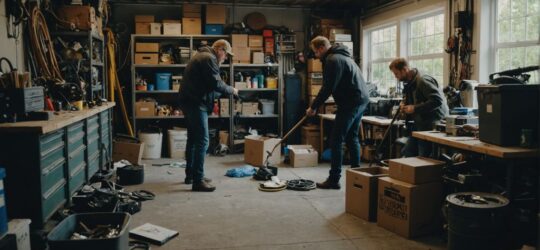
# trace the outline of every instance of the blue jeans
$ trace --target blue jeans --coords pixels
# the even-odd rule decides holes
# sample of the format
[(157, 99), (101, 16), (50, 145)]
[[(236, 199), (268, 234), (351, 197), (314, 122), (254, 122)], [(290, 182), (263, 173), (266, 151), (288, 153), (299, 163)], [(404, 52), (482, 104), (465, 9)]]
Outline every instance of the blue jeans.
[(208, 118), (208, 112), (200, 110), (199, 106), (187, 104), (182, 106), (182, 110), (186, 119), (186, 121), (188, 136), (186, 148), (186, 179), (192, 179), (194, 184), (201, 182), (204, 175), (204, 159), (209, 145)]
[(418, 156), (429, 157), (431, 156), (432, 146), (430, 142), (422, 140), (420, 140), (411, 136), (411, 137), (408, 138), (407, 142), (404, 146), (401, 151), (402, 156), (405, 157), (413, 157)]
[(344, 141), (349, 149), (351, 165), (353, 167), (359, 167), (360, 157), (359, 128), (364, 109), (363, 106), (358, 106), (353, 108), (344, 108), (338, 107), (335, 121), (333, 125), (331, 137), (331, 167), (328, 180), (333, 183), (338, 183), (341, 176), (341, 170), (343, 159), (342, 145)]

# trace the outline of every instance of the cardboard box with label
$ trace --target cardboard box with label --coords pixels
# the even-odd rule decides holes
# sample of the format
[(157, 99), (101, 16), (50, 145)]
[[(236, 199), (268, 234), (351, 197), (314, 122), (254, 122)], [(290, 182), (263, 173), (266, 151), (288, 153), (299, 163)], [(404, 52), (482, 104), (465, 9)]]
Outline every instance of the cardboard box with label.
[(183, 34), (192, 35), (198, 35), (202, 34), (202, 27), (201, 18), (184, 18), (186, 17), (182, 18), (183, 30)]
[(159, 60), (159, 54), (157, 53), (135, 53), (134, 58), (135, 64), (158, 64)]
[(380, 177), (378, 185), (378, 200), (377, 225), (402, 236), (409, 238), (429, 234), (442, 227), (441, 223), (440, 212), (442, 201), (442, 183), (436, 182), (418, 185), (414, 185), (387, 177)]
[(378, 178), (388, 176), (388, 168), (384, 167), (368, 167), (366, 168), (352, 168), (346, 170), (346, 193), (345, 202), (346, 212), (368, 221), (376, 221), (377, 217), (377, 205), (378, 183)]
[(155, 19), (153, 15), (136, 15), (135, 18), (135, 23), (151, 23), (155, 22)]
[[(267, 156), (267, 151), (271, 151), (277, 143), (281, 140), (277, 138), (271, 138), (260, 136), (255, 136), (251, 135), (245, 137), (244, 156), (244, 160), (245, 162), (254, 166), (264, 166)], [(274, 151), (272, 155), (268, 160), (270, 165), (274, 165), (280, 163), (281, 159), (281, 151), (279, 145)]]
[(231, 37), (231, 46), (234, 47), (248, 47), (248, 35), (246, 34), (232, 34)]
[(210, 4), (206, 5), (206, 24), (226, 24), (226, 18), (227, 10), (225, 5), (217, 5)]
[(232, 56), (232, 61), (238, 63), (250, 63), (251, 59), (250, 48), (248, 47), (237, 47), (233, 46), (232, 50), (234, 54), (233, 58)]
[(264, 64), (264, 53), (262, 52), (253, 52), (252, 55), (252, 63), (255, 64)]
[(306, 145), (310, 145), (315, 149), (319, 151), (320, 151), (320, 130), (318, 126), (303, 126), (301, 131), (302, 143)]
[(261, 35), (249, 35), (248, 38), (248, 46), (251, 47), (263, 47), (263, 36)]
[(260, 112), (259, 107), (259, 103), (257, 102), (243, 102), (242, 105), (242, 115), (254, 115)]
[(144, 117), (155, 116), (156, 112), (156, 103), (154, 102), (149, 102), (139, 101), (135, 103), (135, 111), (136, 117)]
[(114, 162), (122, 160), (126, 160), (133, 164), (142, 165), (141, 160), (144, 148), (144, 143), (129, 142), (121, 141), (113, 141), (113, 147), (112, 158)]
[(313, 167), (318, 165), (318, 152), (310, 145), (289, 145), (288, 150), (290, 159), (290, 163), (292, 167)]
[(137, 42), (135, 45), (135, 51), (138, 52), (144, 52), (155, 53), (159, 53), (159, 43), (147, 43)]
[(445, 164), (444, 162), (424, 157), (411, 157), (407, 158), (389, 159), (389, 172), (391, 178), (402, 181), (412, 184), (419, 184), (433, 182), (440, 182), (442, 179), (442, 169)]
[(182, 21), (180, 20), (163, 20), (163, 34), (166, 35), (181, 35), (182, 33)]
[(314, 72), (323, 72), (322, 65), (321, 61), (318, 59), (308, 59), (308, 71), (309, 73)]
[(160, 23), (150, 23), (150, 34), (153, 35), (161, 35), (162, 33), (162, 24)]

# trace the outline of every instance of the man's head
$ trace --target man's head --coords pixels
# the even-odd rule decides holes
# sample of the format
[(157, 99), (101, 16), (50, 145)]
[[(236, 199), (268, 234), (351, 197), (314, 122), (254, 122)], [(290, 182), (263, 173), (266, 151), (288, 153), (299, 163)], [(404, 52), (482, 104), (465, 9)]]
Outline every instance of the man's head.
[(234, 54), (232, 52), (232, 48), (230, 44), (227, 40), (221, 39), (216, 41), (215, 41), (212, 46), (216, 54), (217, 59), (220, 64), (224, 62), (228, 54), (232, 56), (234, 56)]
[(393, 73), (396, 79), (400, 81), (405, 81), (403, 82), (410, 80), (409, 77), (409, 73), (410, 69), (407, 60), (403, 58), (396, 58), (390, 63), (389, 68)]
[(320, 36), (318, 36), (311, 40), (311, 49), (312, 49), (314, 53), (316, 58), (320, 58), (324, 56), (330, 48), (331, 46), (330, 42), (326, 37)]

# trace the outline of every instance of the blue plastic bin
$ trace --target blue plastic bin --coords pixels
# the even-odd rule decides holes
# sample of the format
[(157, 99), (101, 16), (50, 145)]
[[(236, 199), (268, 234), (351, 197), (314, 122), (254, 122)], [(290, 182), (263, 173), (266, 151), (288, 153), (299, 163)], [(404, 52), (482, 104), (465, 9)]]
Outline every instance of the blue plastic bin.
[(156, 73), (156, 90), (170, 90), (171, 76), (173, 75), (170, 73)]
[(0, 168), (0, 238), (4, 236), (8, 231), (8, 224), (6, 208), (5, 199), (4, 185), (3, 181), (6, 175), (5, 169), (4, 168)]
[(205, 34), (214, 35), (222, 35), (223, 33), (223, 25), (221, 24), (206, 24), (205, 27)]

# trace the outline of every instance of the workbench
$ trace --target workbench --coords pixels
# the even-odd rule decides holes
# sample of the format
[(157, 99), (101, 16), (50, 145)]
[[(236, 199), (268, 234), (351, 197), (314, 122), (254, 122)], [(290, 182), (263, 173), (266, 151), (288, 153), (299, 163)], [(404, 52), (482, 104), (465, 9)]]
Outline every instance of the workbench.
[(110, 161), (112, 154), (112, 133), (111, 122), (112, 114), (111, 110), (116, 104), (111, 102), (93, 108), (80, 111), (67, 111), (57, 112), (51, 120), (45, 121), (32, 121), (0, 124), (0, 167), (6, 168), (5, 189), (8, 218), (28, 218), (32, 220), (31, 227), (35, 229), (41, 229), (54, 213), (65, 204), (70, 202), (71, 196), (103, 166)]

